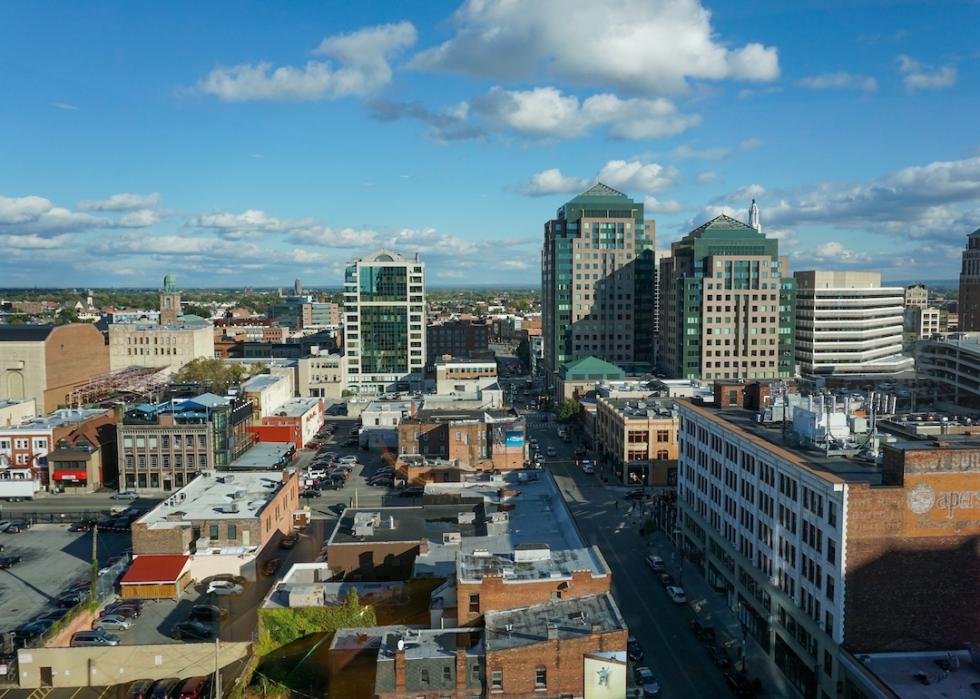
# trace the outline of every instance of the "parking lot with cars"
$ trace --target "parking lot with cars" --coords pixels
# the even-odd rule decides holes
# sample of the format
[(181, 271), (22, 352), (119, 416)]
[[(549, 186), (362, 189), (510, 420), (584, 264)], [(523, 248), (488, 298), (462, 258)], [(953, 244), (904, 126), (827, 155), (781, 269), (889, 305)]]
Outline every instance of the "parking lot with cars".
[[(16, 562), (0, 570), (0, 631), (13, 631), (48, 614), (60, 619), (72, 605), (71, 589), (75, 588), (75, 595), (80, 598), (80, 593), (87, 593), (91, 568), (92, 534), (86, 531), (72, 532), (66, 524), (37, 524), (19, 533), (0, 532), (1, 555), (16, 558)], [(100, 532), (97, 540), (98, 558), (101, 568), (105, 568), (110, 561), (124, 555), (131, 543), (127, 532)]]

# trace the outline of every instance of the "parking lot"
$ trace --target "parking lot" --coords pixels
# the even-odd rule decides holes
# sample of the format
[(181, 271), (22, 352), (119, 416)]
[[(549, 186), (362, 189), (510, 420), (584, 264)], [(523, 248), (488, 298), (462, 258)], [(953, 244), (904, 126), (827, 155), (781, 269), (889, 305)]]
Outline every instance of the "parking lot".
[[(6, 570), (0, 570), (0, 630), (9, 631), (34, 618), (51, 606), (51, 602), (75, 582), (89, 577), (91, 568), (92, 533), (69, 533), (67, 525), (53, 524), (38, 524), (19, 534), (0, 533), (0, 543), (4, 546), (3, 555), (21, 556), (21, 562)], [(116, 533), (100, 532), (98, 536), (98, 556), (100, 565), (129, 548), (131, 539), (129, 533)]]

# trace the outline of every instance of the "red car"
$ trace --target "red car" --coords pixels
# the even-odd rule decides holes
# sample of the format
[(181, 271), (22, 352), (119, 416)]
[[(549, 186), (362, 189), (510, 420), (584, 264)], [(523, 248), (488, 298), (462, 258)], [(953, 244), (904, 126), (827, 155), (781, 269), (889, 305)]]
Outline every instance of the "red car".
[(183, 685), (179, 695), (179, 699), (198, 699), (207, 696), (208, 678), (203, 676), (188, 679)]

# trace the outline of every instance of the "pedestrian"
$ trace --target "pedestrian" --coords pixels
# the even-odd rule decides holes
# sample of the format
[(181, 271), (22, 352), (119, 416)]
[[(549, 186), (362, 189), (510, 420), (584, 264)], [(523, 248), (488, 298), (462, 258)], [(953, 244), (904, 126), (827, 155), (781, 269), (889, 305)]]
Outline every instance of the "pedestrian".
[(615, 509), (618, 510), (619, 508), (619, 504), (618, 500), (616, 500), (614, 501), (615, 507)]

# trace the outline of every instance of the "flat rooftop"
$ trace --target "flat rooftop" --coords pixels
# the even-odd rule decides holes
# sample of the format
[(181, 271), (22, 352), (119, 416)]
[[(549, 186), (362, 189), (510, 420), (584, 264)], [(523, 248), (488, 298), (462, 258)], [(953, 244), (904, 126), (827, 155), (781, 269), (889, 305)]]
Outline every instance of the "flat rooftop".
[(411, 410), (412, 401), (404, 400), (371, 400), (362, 412), (406, 412)]
[[(943, 652), (927, 653), (882, 653), (860, 654), (864, 667), (873, 674), (892, 691), (903, 699), (941, 699), (980, 696), (980, 668), (972, 664), (968, 652), (956, 650), (949, 653)], [(940, 663), (947, 660), (952, 655), (959, 663), (959, 669), (944, 674)], [(929, 685), (924, 684), (919, 678), (923, 675), (929, 678)]]
[(254, 470), (270, 470), (276, 468), (285, 459), (287, 454), (296, 447), (292, 442), (257, 442), (246, 452), (228, 466), (229, 470), (249, 469)]
[(170, 332), (184, 332), (201, 330), (203, 328), (211, 328), (212, 324), (207, 321), (203, 320), (201, 321), (185, 322), (173, 324), (143, 323), (144, 322), (130, 323), (114, 323), (111, 327), (123, 328), (131, 332), (145, 332), (149, 333)]
[[(399, 640), (403, 641), (406, 660), (428, 658), (454, 658), (459, 636), (464, 636), (469, 639), (477, 639), (480, 633), (480, 629), (473, 627), (457, 628), (390, 630), (384, 635), (379, 652), (379, 661), (389, 660), (393, 661)], [(482, 643), (478, 640), (467, 649), (467, 655), (472, 656), (482, 655)]]
[(7, 432), (15, 431), (28, 432), (48, 431), (54, 428), (77, 423), (111, 412), (111, 409), (58, 409), (45, 416), (33, 418), (18, 425), (0, 426), (0, 430)]
[(282, 381), (286, 381), (285, 377), (281, 375), (267, 374), (260, 374), (249, 379), (241, 384), (241, 392), (259, 392), (277, 384)]
[(207, 475), (199, 475), (188, 484), (162, 502), (137, 521), (151, 529), (176, 528), (186, 526), (192, 521), (209, 520), (231, 520), (257, 518), (265, 506), (282, 487), (283, 476), (281, 471), (237, 473), (218, 472)]
[(414, 418), (410, 418), (405, 422), (433, 423), (465, 421), (486, 421), (491, 422), (495, 421), (524, 419), (517, 414), (508, 409), (482, 409), (445, 407), (427, 408), (423, 405), (422, 409), (417, 412)]
[[(700, 405), (687, 401), (679, 401), (679, 405), (692, 410), (723, 426), (738, 428), (751, 439), (757, 440), (784, 458), (832, 481), (855, 482), (864, 482), (879, 486), (882, 482), (882, 469), (880, 465), (867, 461), (839, 456), (828, 456), (816, 448), (803, 448), (783, 438), (782, 425), (778, 423), (771, 425), (758, 422), (756, 412), (739, 408), (718, 408), (713, 405)], [(787, 430), (787, 435), (793, 434)]]
[(557, 635), (558, 640), (569, 640), (590, 635), (595, 632), (608, 633), (627, 630), (627, 626), (611, 594), (606, 593), (599, 595), (592, 595), (502, 611), (489, 611), (484, 614), (486, 651), (498, 651), (548, 642), (549, 631)]
[(472, 503), (450, 504), (400, 507), (347, 508), (339, 520), (329, 540), (330, 545), (345, 544), (408, 542), (418, 542), (423, 539), (437, 539), (441, 542), (444, 533), (454, 532), (464, 536), (474, 536), (486, 529), (482, 518), (477, 511), (482, 509), (482, 504)]
[(301, 398), (293, 398), (287, 401), (275, 409), (275, 416), (282, 416), (284, 412), (286, 417), (301, 417), (307, 414), (311, 410), (315, 409), (320, 402), (319, 398)]
[(641, 398), (604, 398), (603, 401), (626, 419), (665, 419), (676, 418), (677, 413), (674, 399), (652, 396)]

